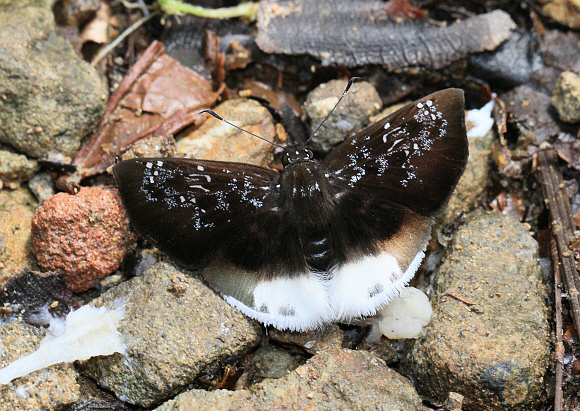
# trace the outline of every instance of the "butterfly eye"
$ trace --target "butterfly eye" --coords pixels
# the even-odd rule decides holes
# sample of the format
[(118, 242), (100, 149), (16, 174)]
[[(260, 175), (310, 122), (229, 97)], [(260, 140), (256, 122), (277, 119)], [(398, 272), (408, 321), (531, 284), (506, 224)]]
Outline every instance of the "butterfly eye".
[(288, 165), (291, 162), (290, 153), (286, 152), (282, 158), (282, 163), (284, 167)]

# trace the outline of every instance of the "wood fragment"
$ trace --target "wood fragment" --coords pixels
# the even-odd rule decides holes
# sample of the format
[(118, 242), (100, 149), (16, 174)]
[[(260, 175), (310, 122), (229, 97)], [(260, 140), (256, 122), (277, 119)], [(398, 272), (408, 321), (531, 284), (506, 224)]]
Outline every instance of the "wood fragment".
[(550, 244), (551, 248), (552, 263), (554, 270), (554, 283), (555, 315), (556, 319), (555, 336), (556, 340), (555, 345), (554, 362), (555, 360), (555, 374), (556, 374), (554, 391), (554, 411), (561, 411), (563, 402), (563, 359), (565, 352), (562, 336), (563, 335), (562, 324), (562, 305), (560, 263), (558, 257), (558, 252), (556, 242), (553, 236), (551, 236)]
[(451, 292), (446, 292), (442, 295), (444, 296), (448, 296), (453, 298), (461, 302), (462, 302), (468, 306), (474, 306), (476, 303), (470, 301), (465, 297), (457, 293)]
[(552, 149), (538, 152), (537, 159), (544, 200), (550, 212), (551, 222), (551, 229), (557, 246), (558, 260), (558, 267), (564, 274), (564, 284), (567, 292), (574, 324), (576, 331), (580, 330), (580, 295), (578, 291), (580, 287), (580, 281), (574, 256), (569, 247), (574, 234), (575, 226), (571, 212), (569, 200), (560, 188), (563, 181), (561, 175), (554, 168), (558, 157)]
[(335, 64), (352, 67), (370, 64), (381, 64), (389, 71), (418, 66), (439, 69), (472, 53), (493, 50), (509, 37), (516, 25), (507, 13), (497, 10), (443, 26), (438, 26), (425, 19), (410, 20), (391, 18), (382, 1), (372, 0), (357, 1), (345, 0), (320, 0), (316, 1), (294, 0), (278, 1), (261, 1), (258, 15), (258, 34), (255, 42), (261, 50), (267, 53), (279, 53), (293, 55), (307, 54), (321, 60), (324, 65)]

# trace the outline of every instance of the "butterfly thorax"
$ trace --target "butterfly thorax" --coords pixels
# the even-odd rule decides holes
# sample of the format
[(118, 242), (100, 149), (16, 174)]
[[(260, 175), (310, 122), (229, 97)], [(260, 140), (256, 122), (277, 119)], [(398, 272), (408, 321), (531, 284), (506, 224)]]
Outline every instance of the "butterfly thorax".
[(295, 228), (306, 263), (311, 270), (318, 271), (327, 271), (334, 262), (330, 224), (335, 206), (333, 189), (319, 163), (312, 158), (312, 152), (306, 149), (300, 149), (287, 152), (284, 158), (285, 168), (280, 177), (280, 192), (279, 205), (284, 215), (285, 220), (291, 223)]

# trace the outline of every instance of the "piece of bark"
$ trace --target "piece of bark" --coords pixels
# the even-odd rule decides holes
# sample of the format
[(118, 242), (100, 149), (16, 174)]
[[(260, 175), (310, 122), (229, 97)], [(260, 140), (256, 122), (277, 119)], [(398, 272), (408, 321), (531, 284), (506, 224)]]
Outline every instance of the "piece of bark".
[[(0, 306), (5, 311), (1, 314), (12, 316), (22, 315), (24, 321), (35, 326), (48, 325), (48, 313), (54, 316), (64, 317), (72, 308), (78, 308), (78, 304), (74, 301), (72, 293), (68, 290), (63, 280), (63, 274), (56, 272), (39, 273), (31, 270), (23, 270), (20, 274), (5, 284), (0, 291)], [(5, 319), (0, 314), (0, 322)]]
[(259, 9), (257, 45), (266, 53), (309, 54), (322, 60), (324, 64), (342, 64), (350, 67), (368, 64), (383, 64), (390, 71), (407, 67), (421, 66), (436, 69), (441, 68), (472, 53), (493, 50), (507, 38), (516, 25), (506, 12), (499, 10), (473, 17), (449, 26), (436, 26), (424, 20), (405, 20), (389, 18), (382, 1), (370, 0), (353, 2), (349, 0), (323, 0), (315, 2), (300, 0), (286, 0), (281, 2), (263, 1)]

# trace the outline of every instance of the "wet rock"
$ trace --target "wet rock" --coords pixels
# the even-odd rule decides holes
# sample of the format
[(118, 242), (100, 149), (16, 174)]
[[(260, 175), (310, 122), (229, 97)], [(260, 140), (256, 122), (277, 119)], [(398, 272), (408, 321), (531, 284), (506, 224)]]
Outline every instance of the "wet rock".
[[(60, 410), (65, 406), (76, 403), (80, 395), (80, 390), (76, 380), (77, 375), (72, 364), (58, 364), (16, 379), (6, 385), (0, 385), (0, 410), (13, 410), (28, 411), (47, 410)], [(17, 319), (8, 323), (0, 325), (0, 369), (16, 360), (33, 352), (38, 348), (40, 342), (47, 332), (23, 323)]]
[[(350, 136), (364, 127), (368, 122), (369, 117), (378, 112), (382, 104), (381, 98), (375, 88), (369, 82), (356, 82), (352, 86), (332, 115), (318, 131), (311, 141), (310, 146), (315, 150), (322, 153), (326, 153)], [(311, 133), (329, 113), (336, 104), (347, 86), (347, 80), (333, 80), (314, 89), (308, 96), (305, 103), (305, 110), (310, 119)]]
[(379, 359), (364, 351), (353, 351), (346, 349), (333, 349), (318, 354), (283, 378), (276, 380), (269, 380), (253, 386), (248, 390), (231, 391), (219, 390), (211, 392), (195, 389), (184, 393), (158, 407), (156, 411), (199, 411), (220, 409), (253, 410), (307, 409), (318, 410), (365, 410), (374, 409), (410, 411), (421, 405), (421, 400), (407, 379), (389, 368)]
[[(270, 162), (273, 146), (263, 141), (214, 118), (209, 118), (204, 124), (188, 135), (177, 141), (177, 150), (179, 155), (192, 158), (225, 161), (241, 162), (265, 166)], [(233, 99), (225, 102), (216, 107), (214, 111), (228, 121), (248, 131), (258, 135), (270, 141), (274, 140), (276, 133), (272, 117), (267, 109), (254, 100), (244, 99)]]
[(344, 334), (338, 325), (334, 324), (321, 329), (313, 330), (305, 332), (297, 332), (285, 330), (283, 331), (272, 328), (269, 331), (269, 338), (284, 345), (292, 345), (300, 347), (310, 354), (315, 354), (318, 352), (335, 348), (341, 348), (344, 337)]
[(24, 187), (17, 190), (0, 190), (0, 285), (4, 284), (7, 280), (18, 274), (22, 269), (35, 267), (34, 260), (30, 243), (31, 225), (37, 203), (30, 193)]
[(14, 153), (4, 150), (0, 150), (0, 179), (5, 187), (13, 189), (18, 188), (22, 182), (24, 182), (30, 179), (38, 169), (38, 163), (34, 160), (30, 160), (24, 155)]
[(114, 392), (119, 399), (146, 407), (159, 403), (173, 396), (202, 374), (216, 368), (218, 362), (233, 356), (244, 355), (261, 341), (261, 329), (257, 323), (248, 319), (213, 292), (198, 279), (188, 275), (171, 265), (160, 263), (147, 270), (142, 276), (123, 283), (109, 291), (92, 303), (96, 306), (109, 305), (118, 298), (125, 300), (125, 317), (121, 320), (119, 330), (127, 346), (127, 357), (117, 354), (111, 356), (93, 358), (82, 365), (82, 373), (94, 380), (100, 385)]
[(561, 120), (572, 123), (580, 122), (580, 78), (577, 74), (567, 71), (561, 74), (553, 91), (552, 100), (552, 104), (556, 109)]
[(577, 32), (569, 31), (565, 33), (557, 29), (547, 30), (542, 38), (540, 50), (544, 60), (544, 67), (540, 70), (534, 73), (532, 77), (535, 87), (548, 94), (551, 94), (555, 86), (562, 71), (571, 71), (576, 73), (580, 72), (580, 53), (570, 52), (577, 49), (580, 38)]
[(95, 285), (100, 280), (118, 269), (123, 258), (134, 240), (134, 236), (129, 229), (129, 221), (116, 189), (104, 187), (82, 187), (77, 195), (60, 193), (48, 199), (38, 208), (32, 223), (32, 245), (35, 256), (41, 269), (45, 271), (61, 270), (65, 272), (65, 281), (70, 290), (76, 292), (84, 291)]
[(30, 156), (37, 157), (52, 152), (58, 152), (71, 157), (78, 150), (82, 138), (94, 128), (104, 112), (107, 92), (95, 70), (77, 56), (67, 42), (56, 34), (53, 13), (48, 9), (26, 7), (0, 13), (0, 97), (0, 141), (5, 143)]
[(564, 70), (576, 72), (580, 72), (580, 53), (569, 52), (572, 50), (576, 50), (580, 41), (580, 37), (578, 33), (573, 31), (563, 32), (554, 28), (553, 30), (546, 30), (541, 47), (541, 52), (544, 57), (545, 65), (553, 66)]
[(235, 46), (240, 44), (245, 47), (251, 47), (254, 42), (254, 38), (252, 34), (252, 27), (238, 19), (209, 19), (188, 14), (184, 14), (179, 20), (165, 26), (160, 40), (163, 44), (167, 54), (206, 78), (211, 79), (213, 66), (204, 56), (206, 30), (210, 31), (220, 38), (219, 44), (221, 52), (225, 53), (232, 50), (232, 44)]
[(521, 85), (500, 96), (505, 103), (508, 119), (514, 122), (520, 131), (520, 133), (538, 144), (559, 134), (561, 130), (556, 120), (555, 116), (552, 115), (551, 100), (550, 96), (527, 85)]
[(41, 202), (47, 199), (55, 194), (55, 189), (53, 181), (51, 175), (47, 172), (42, 172), (37, 174), (28, 181), (28, 187), (33, 194), (39, 202)]
[[(435, 312), (431, 322), (414, 346), (405, 365), (425, 394), (442, 402), (451, 390), (464, 395), (464, 405), (471, 410), (496, 410), (500, 409), (521, 410), (536, 409), (537, 404), (545, 399), (545, 374), (550, 360), (550, 337), (544, 291), (541, 280), (542, 274), (538, 259), (538, 245), (524, 225), (512, 218), (493, 212), (476, 212), (469, 216), (464, 226), (458, 230), (444, 262), (436, 275), (432, 300)], [(475, 304), (470, 306), (459, 299)]]

